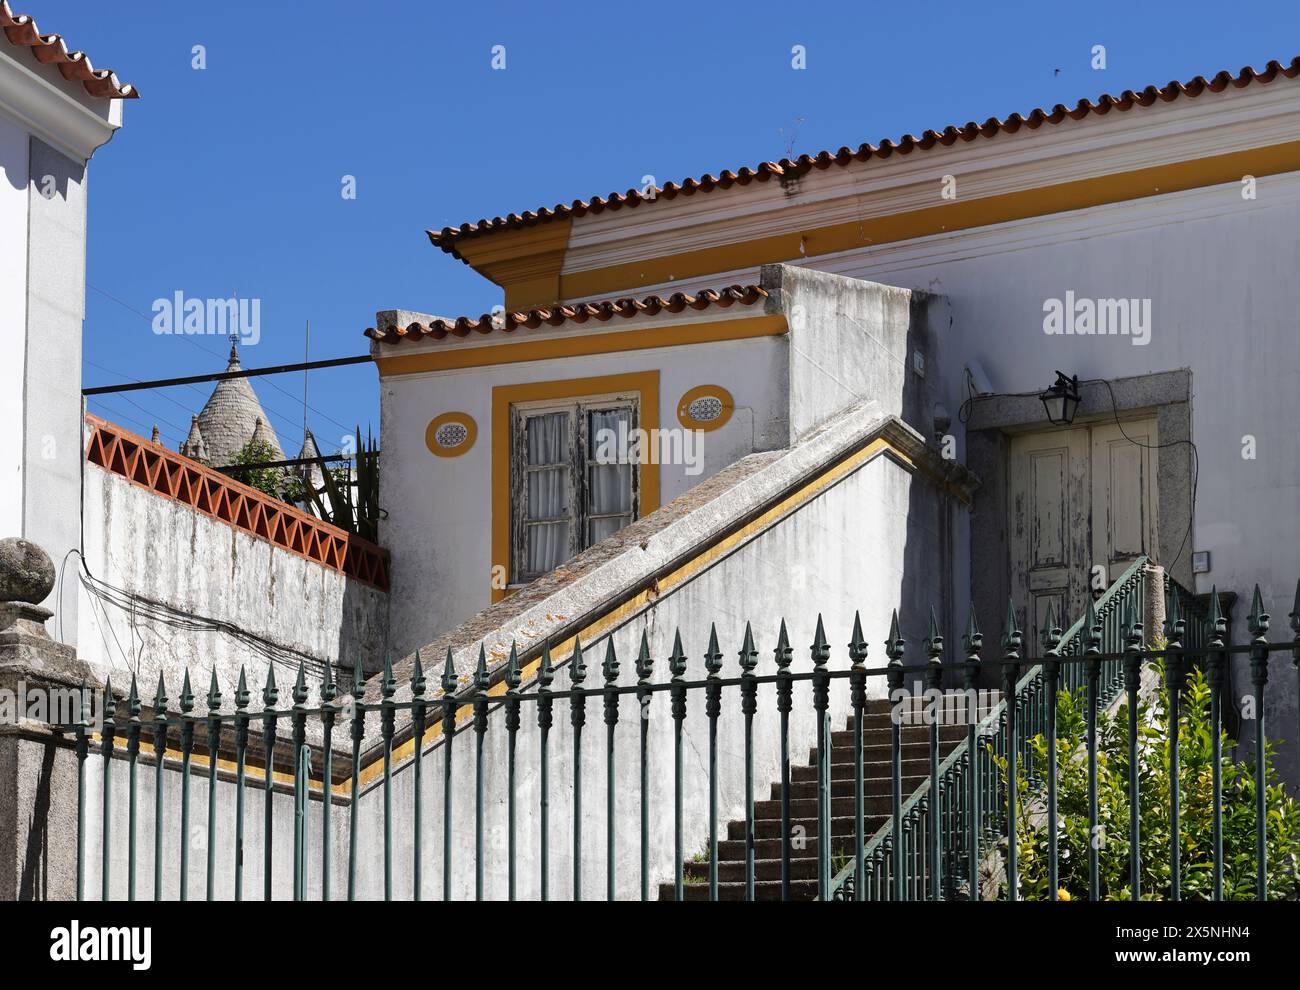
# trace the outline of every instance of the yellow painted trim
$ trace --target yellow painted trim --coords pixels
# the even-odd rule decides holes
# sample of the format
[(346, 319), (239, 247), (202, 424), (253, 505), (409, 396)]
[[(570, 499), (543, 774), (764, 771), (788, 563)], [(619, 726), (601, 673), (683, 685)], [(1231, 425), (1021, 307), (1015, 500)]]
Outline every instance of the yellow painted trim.
[[(492, 391), (492, 527), (492, 566), (504, 565), (506, 575), (512, 574), (510, 555), (510, 408), (512, 404), (558, 399), (571, 399), (615, 393), (636, 393), (639, 399), (639, 427), (647, 431), (659, 429), (659, 371), (653, 371), (496, 387)], [(643, 517), (658, 509), (661, 497), (659, 464), (646, 462), (640, 466), (640, 513)], [(491, 598), (495, 602), (506, 596), (505, 589), (493, 588)]]
[[(729, 391), (720, 385), (707, 384), (694, 387), (686, 392), (678, 402), (676, 413), (679, 421), (685, 429), (708, 432), (721, 428), (730, 420), (735, 408), (734, 399)], [(711, 420), (697, 420), (689, 414), (689, 407), (696, 399), (712, 397), (720, 400), (722, 408), (719, 416)]]
[[(461, 456), (469, 451), (474, 446), (477, 436), (477, 424), (469, 414), (462, 412), (446, 412), (432, 419), (425, 430), (425, 445), (434, 456), (448, 458)], [(466, 427), (467, 435), (463, 442), (453, 447), (443, 447), (437, 443), (436, 434), (441, 427), (448, 424), (458, 424)]]
[(457, 242), (457, 251), (472, 267), (504, 289), (506, 309), (510, 311), (522, 311), (559, 302), (559, 279), (573, 221), (567, 219), (546, 222), (530, 227), (502, 231), (483, 236), (466, 238)]
[[(918, 467), (908, 455), (883, 438), (878, 438), (828, 469), (764, 513), (657, 581), (652, 589), (644, 590), (579, 631), (576, 636), (552, 645), (552, 657), (563, 658), (572, 651), (576, 638), (589, 644), (661, 596), (700, 572), (784, 515), (825, 491), (837, 482), (877, 457), (889, 453), (911, 472)], [(382, 760), (376, 759), (362, 769), (359, 779), (361, 788), (379, 778), (383, 773)], [(414, 755), (414, 739), (408, 739), (393, 749), (393, 768)], [(457, 725), (468, 724), (473, 718), (473, 704), (464, 704), (457, 709)], [(521, 672), (522, 682), (527, 683), (536, 673), (540, 665), (540, 658), (528, 664)], [(441, 734), (441, 722), (435, 721), (426, 731), (423, 742), (427, 745)], [(505, 681), (500, 681), (487, 691), (491, 697), (503, 697), (506, 689)]]
[[(498, 345), (477, 347), (450, 342), (434, 350), (421, 353), (377, 358), (380, 377), (562, 358), (569, 358), (691, 344), (706, 343), (784, 334), (789, 331), (785, 317), (779, 315), (754, 315), (734, 319), (578, 335), (561, 338), (516, 339)], [(530, 334), (535, 331), (515, 330), (514, 335)], [(400, 348), (402, 344), (384, 346)]]
[(952, 201), (919, 210), (858, 220), (565, 275), (560, 277), (560, 296), (564, 300), (621, 293), (644, 286), (877, 245), (901, 242), (936, 234), (1000, 224), (1240, 180), (1246, 174), (1258, 176), (1294, 171), (1300, 168), (1300, 141), (1275, 145), (980, 198)]

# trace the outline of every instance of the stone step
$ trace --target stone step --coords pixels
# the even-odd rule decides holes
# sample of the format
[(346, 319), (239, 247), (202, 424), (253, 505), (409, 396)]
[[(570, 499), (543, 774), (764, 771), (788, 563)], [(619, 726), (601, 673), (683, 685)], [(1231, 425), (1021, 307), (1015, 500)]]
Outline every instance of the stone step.
[[(793, 798), (789, 801), (791, 820), (808, 819), (815, 821), (818, 809), (818, 803), (815, 797), (810, 798)], [(864, 796), (864, 814), (883, 814), (891, 812), (892, 806), (890, 794)], [(755, 801), (755, 820), (780, 819), (781, 813), (781, 802), (777, 800)], [(833, 796), (830, 801), (832, 817), (843, 816), (852, 816), (855, 812), (853, 796)], [(905, 799), (909, 792), (904, 791)]]
[[(790, 880), (817, 880), (817, 859), (815, 855), (809, 856), (805, 849), (800, 851), (797, 858), (792, 856), (790, 863)], [(721, 849), (718, 867), (719, 882), (745, 882), (745, 863), (743, 859), (727, 860), (721, 859)], [(777, 858), (755, 859), (755, 881), (781, 880), (781, 861), (778, 854)], [(708, 882), (709, 862), (692, 862), (685, 864), (684, 877)]]
[[(719, 862), (743, 861), (745, 846), (742, 823), (740, 831), (741, 839), (719, 839)], [(755, 859), (779, 859), (781, 854), (781, 842), (778, 837), (754, 839)], [(815, 830), (802, 840), (800, 849), (791, 849), (792, 857), (816, 857), (819, 845)], [(830, 845), (832, 854), (849, 854), (853, 847), (855, 839), (853, 834), (833, 836)], [(865, 816), (864, 841), (869, 841), (874, 832), (887, 820), (884, 816)]]
[[(767, 839), (779, 840), (781, 835), (781, 822), (778, 808), (776, 817), (768, 819), (756, 819), (754, 825), (756, 840)], [(833, 839), (842, 836), (852, 837), (855, 833), (855, 821), (851, 809), (848, 814), (831, 817), (831, 834)], [(809, 817), (799, 817), (792, 814), (790, 825), (792, 834), (801, 827), (804, 840), (811, 843), (818, 834), (818, 825), (815, 815)], [(888, 814), (864, 809), (864, 826), (866, 837), (872, 835), (888, 818)], [(745, 821), (732, 821), (726, 825), (726, 839), (743, 841), (745, 833)]]
[[(811, 779), (804, 781), (792, 780), (790, 793), (792, 799), (817, 799), (817, 784), (815, 768), (811, 768), (813, 772)], [(864, 778), (863, 789), (865, 797), (885, 795), (892, 796), (892, 780), (888, 777)], [(854, 797), (854, 780), (851, 774), (838, 779), (832, 775), (831, 786), (831, 798)], [(902, 777), (902, 791), (905, 799), (929, 777), (920, 774)], [(779, 802), (781, 795), (781, 785), (776, 783), (771, 786), (771, 800)]]
[[(892, 728), (888, 726), (877, 728), (867, 728), (863, 735), (864, 747), (874, 745), (892, 745)], [(904, 726), (901, 733), (903, 745), (920, 744), (928, 745), (930, 732), (929, 726)], [(967, 728), (963, 726), (939, 726), (940, 742), (957, 742), (967, 738)], [(833, 731), (831, 735), (832, 751), (847, 747), (851, 752), (854, 743), (854, 734), (851, 729), (843, 731)]]
[[(817, 897), (817, 879), (790, 880), (791, 900), (810, 901)], [(755, 900), (781, 900), (781, 884), (779, 879), (755, 882)], [(743, 901), (747, 893), (744, 882), (734, 883), (719, 883), (718, 899), (728, 901)], [(704, 882), (683, 885), (683, 901), (709, 901), (709, 885)], [(660, 901), (676, 900), (673, 883), (660, 884)]]
[[(865, 764), (878, 763), (888, 765), (892, 758), (892, 744), (863, 746), (863, 759)], [(929, 753), (928, 743), (918, 743), (905, 743), (900, 747), (903, 760), (922, 760), (928, 763)], [(832, 747), (830, 764), (853, 764), (855, 757), (852, 746)], [(955, 740), (940, 741), (939, 751), (942, 759), (959, 743)], [(809, 752), (807, 763), (816, 766), (817, 750), (814, 746)]]

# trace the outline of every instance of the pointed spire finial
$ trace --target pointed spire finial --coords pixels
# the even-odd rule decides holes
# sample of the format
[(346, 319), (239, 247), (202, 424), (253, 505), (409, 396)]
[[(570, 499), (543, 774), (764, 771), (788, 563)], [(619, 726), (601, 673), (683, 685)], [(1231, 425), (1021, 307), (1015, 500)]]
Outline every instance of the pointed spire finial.
[(1256, 584), (1253, 591), (1251, 611), (1248, 617), (1248, 628), (1252, 636), (1258, 640), (1264, 639), (1270, 627), (1271, 616), (1264, 608), (1260, 587)]
[(521, 684), (521, 673), (516, 645), (512, 640), (506, 671), (505, 679), (508, 690), (517, 690)]
[(1101, 626), (1096, 613), (1094, 601), (1090, 595), (1087, 601), (1085, 613), (1085, 626), (1086, 652), (1096, 653), (1100, 652), (1101, 636)]
[(570, 682), (576, 685), (585, 682), (587, 671), (579, 636), (575, 636), (573, 652), (570, 661)]
[(549, 689), (554, 680), (554, 671), (551, 654), (549, 640), (544, 643), (544, 648), (539, 669), (538, 678), (539, 687), (543, 689)]
[(709, 642), (704, 657), (706, 671), (710, 677), (716, 677), (722, 668), (722, 654), (719, 647), (715, 624), (711, 623)]
[(128, 716), (133, 719), (139, 718), (141, 708), (141, 702), (138, 690), (136, 675), (132, 673), (129, 692), (128, 691), (127, 704)]
[(977, 625), (976, 610), (972, 601), (968, 613), (968, 621), (966, 630), (963, 636), (963, 648), (969, 658), (978, 661), (983, 644), (983, 636)]
[(617, 680), (620, 669), (614, 646), (613, 638), (611, 635), (607, 640), (607, 647), (604, 660), (602, 664), (602, 671), (606, 685), (613, 685)]
[(250, 701), (251, 696), (247, 684), (245, 667), (241, 664), (235, 696), (236, 709), (246, 709)]
[(687, 659), (682, 648), (680, 629), (676, 629), (675, 633), (673, 649), (669, 659), (669, 669), (674, 679), (680, 679), (686, 672)]
[(785, 620), (782, 618), (779, 630), (778, 641), (774, 651), (775, 660), (779, 670), (784, 671), (788, 669), (792, 662), (793, 650), (789, 643), (789, 639)]
[(117, 703), (113, 693), (110, 674), (106, 676), (104, 692), (103, 719), (111, 726), (116, 714)]
[(747, 620), (741, 649), (739, 653), (739, 661), (743, 673), (750, 673), (756, 668), (758, 653), (754, 642), (751, 623)]
[(294, 685), (292, 691), (292, 699), (296, 705), (302, 706), (307, 701), (308, 695), (308, 690), (306, 682), (304, 662), (300, 660)]
[(179, 701), (182, 714), (189, 714), (194, 709), (195, 697), (192, 690), (188, 667), (186, 667), (184, 673), (182, 686)]
[(441, 679), (441, 687), (444, 694), (452, 694), (458, 689), (459, 680), (454, 667), (453, 654), (450, 645), (448, 645), (444, 661), (444, 667)]
[(413, 698), (422, 698), (427, 688), (427, 679), (423, 670), (421, 651), (417, 648), (414, 659), (410, 681), (410, 685)]
[(643, 628), (635, 670), (639, 680), (649, 681), (653, 673), (653, 661), (648, 644), (648, 637), (646, 632)]
[(810, 655), (815, 667), (824, 667), (830, 655), (830, 647), (825, 633), (822, 614), (818, 613), (813, 643), (810, 648)]
[(854, 622), (850, 641), (848, 646), (851, 663), (856, 666), (861, 666), (868, 655), (868, 645), (863, 634), (859, 612), (855, 610)]
[(354, 699), (359, 702), (364, 697), (365, 691), (365, 684), (362, 663), (358, 660), (354, 660), (353, 669), (353, 682), (351, 692)]
[(479, 693), (486, 692), (490, 686), (490, 678), (487, 665), (485, 646), (481, 641), (477, 664), (472, 681), (473, 688)]
[(1015, 608), (1014, 601), (1009, 599), (1002, 641), (1002, 647), (1007, 654), (1018, 653), (1022, 644), (1022, 633), (1019, 627)]
[(945, 647), (943, 638), (939, 630), (935, 608), (931, 605), (929, 613), (929, 621), (924, 646), (930, 663), (941, 663)]
[(885, 646), (885, 652), (891, 666), (901, 666), (905, 647), (905, 642), (900, 633), (897, 609), (893, 609), (891, 616), (891, 623)]
[(274, 673), (274, 664), (268, 666), (267, 679), (263, 693), (263, 702), (265, 708), (271, 708), (275, 706), (278, 701), (279, 693), (276, 685)]
[(210, 683), (206, 699), (207, 705), (210, 712), (215, 712), (220, 709), (222, 702), (222, 696), (220, 691), (215, 666), (211, 671)]
[(160, 672), (155, 696), (153, 706), (156, 713), (164, 712), (168, 701), (164, 681), (163, 674)]

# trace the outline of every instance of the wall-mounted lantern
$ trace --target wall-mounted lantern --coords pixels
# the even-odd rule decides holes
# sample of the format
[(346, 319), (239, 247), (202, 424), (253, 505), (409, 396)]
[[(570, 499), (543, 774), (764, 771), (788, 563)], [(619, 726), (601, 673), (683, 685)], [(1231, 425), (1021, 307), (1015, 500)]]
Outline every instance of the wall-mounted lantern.
[(1068, 425), (1072, 424), (1080, 399), (1077, 376), (1068, 377), (1058, 370), (1056, 382), (1039, 396), (1044, 405), (1048, 420), (1055, 425)]

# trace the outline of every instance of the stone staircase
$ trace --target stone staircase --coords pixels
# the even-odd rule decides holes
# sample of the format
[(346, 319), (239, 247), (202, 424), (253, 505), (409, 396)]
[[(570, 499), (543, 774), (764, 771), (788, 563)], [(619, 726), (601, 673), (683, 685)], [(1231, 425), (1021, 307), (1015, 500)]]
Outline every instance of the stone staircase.
[[(795, 836), (802, 827), (801, 848), (791, 848), (790, 893), (792, 900), (813, 900), (817, 895), (818, 824), (817, 819), (817, 751), (814, 746), (805, 765), (791, 764), (790, 827)], [(864, 774), (864, 842), (889, 819), (892, 805), (891, 782), (892, 741), (888, 701), (882, 699), (867, 702), (863, 746)], [(855, 830), (853, 714), (844, 730), (831, 732), (831, 850), (834, 874), (842, 863), (833, 857), (853, 855)], [(773, 782), (769, 800), (755, 800), (755, 899), (778, 900), (781, 894), (781, 783)], [(730, 821), (718, 841), (718, 896), (720, 900), (745, 900), (745, 820)], [(929, 726), (916, 725), (903, 727), (902, 790), (905, 801), (929, 774)], [(707, 846), (701, 858), (684, 863), (684, 900), (709, 900)], [(940, 726), (940, 759), (947, 755), (966, 734), (966, 726)], [(674, 883), (660, 884), (659, 900), (675, 900)]]

